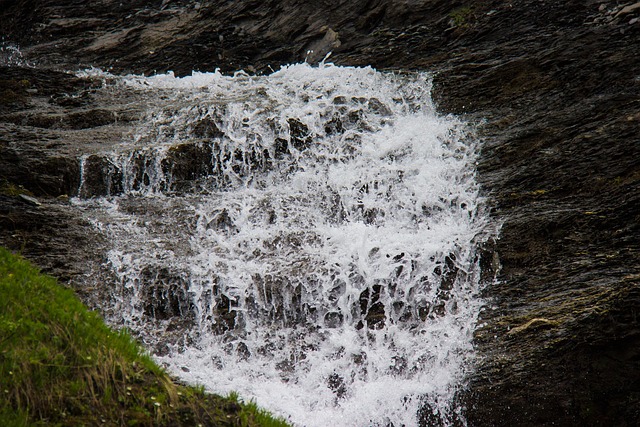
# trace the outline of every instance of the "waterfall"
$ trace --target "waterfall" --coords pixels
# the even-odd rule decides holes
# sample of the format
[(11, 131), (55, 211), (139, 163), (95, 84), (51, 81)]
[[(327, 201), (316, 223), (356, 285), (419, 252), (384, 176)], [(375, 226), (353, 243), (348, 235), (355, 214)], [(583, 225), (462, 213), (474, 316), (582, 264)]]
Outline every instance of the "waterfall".
[(464, 422), (454, 398), (473, 360), (472, 335), (481, 303), (476, 249), (488, 229), (474, 172), (478, 145), (470, 136), (466, 124), (453, 117), (437, 115), (430, 97), (431, 81), (427, 73), (382, 73), (373, 69), (301, 64), (286, 67), (268, 76), (198, 73), (182, 78), (169, 75), (109, 77), (111, 90), (143, 94), (150, 106), (133, 134), (110, 151), (81, 158), (82, 183), (73, 204), (112, 242), (103, 271), (86, 280), (100, 282), (106, 273), (110, 278), (104, 308), (110, 322), (133, 330), (177, 376), (222, 394), (234, 391), (300, 426), (417, 426), (419, 413), (442, 423)]

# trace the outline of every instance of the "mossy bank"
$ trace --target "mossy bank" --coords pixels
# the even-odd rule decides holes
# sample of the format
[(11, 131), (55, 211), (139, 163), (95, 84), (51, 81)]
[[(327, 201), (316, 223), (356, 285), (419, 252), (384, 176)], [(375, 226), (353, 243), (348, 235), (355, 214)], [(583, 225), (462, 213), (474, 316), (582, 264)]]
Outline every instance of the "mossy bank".
[(177, 385), (141, 348), (127, 333), (110, 329), (97, 314), (86, 309), (72, 291), (63, 287), (52, 277), (43, 275), (26, 261), (5, 249), (0, 247), (0, 425), (7, 426), (48, 425), (71, 426), (88, 425), (117, 426), (187, 426), (204, 425), (227, 426), (287, 426), (286, 421), (276, 419), (254, 405), (239, 403), (237, 396), (222, 397), (205, 393), (202, 388)]

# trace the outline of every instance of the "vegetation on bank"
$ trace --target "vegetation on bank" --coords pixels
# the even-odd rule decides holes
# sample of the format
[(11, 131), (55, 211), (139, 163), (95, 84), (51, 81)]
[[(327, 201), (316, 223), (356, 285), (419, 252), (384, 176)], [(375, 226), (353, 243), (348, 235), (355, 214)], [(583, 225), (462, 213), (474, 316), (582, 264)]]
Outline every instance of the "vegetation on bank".
[(56, 425), (61, 426), (96, 425), (109, 426), (181, 426), (213, 425), (218, 426), (287, 426), (284, 420), (274, 418), (253, 404), (241, 404), (236, 395), (222, 397), (205, 393), (203, 388), (178, 385), (156, 364), (126, 332), (118, 332), (108, 328), (97, 314), (88, 310), (69, 289), (61, 287), (54, 278), (41, 274), (25, 260), (0, 247), (0, 426)]

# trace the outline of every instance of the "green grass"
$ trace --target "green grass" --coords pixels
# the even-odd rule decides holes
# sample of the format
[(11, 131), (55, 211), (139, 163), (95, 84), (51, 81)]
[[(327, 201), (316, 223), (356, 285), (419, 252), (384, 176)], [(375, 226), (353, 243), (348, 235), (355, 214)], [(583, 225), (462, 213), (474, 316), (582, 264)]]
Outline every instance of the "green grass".
[(222, 397), (205, 393), (203, 388), (178, 385), (155, 363), (127, 333), (115, 331), (106, 326), (97, 314), (86, 309), (72, 291), (59, 285), (54, 278), (41, 274), (25, 260), (0, 247), (0, 426), (56, 425), (61, 426), (94, 425), (121, 426), (194, 426), (200, 425), (229, 426), (287, 426), (285, 421), (273, 417), (253, 404), (240, 404), (237, 394)]

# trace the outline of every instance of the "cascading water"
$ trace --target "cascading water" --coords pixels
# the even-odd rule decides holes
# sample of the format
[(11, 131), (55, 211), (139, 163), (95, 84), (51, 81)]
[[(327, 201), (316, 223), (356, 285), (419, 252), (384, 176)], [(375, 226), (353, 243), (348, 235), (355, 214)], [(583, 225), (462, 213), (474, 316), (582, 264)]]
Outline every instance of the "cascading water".
[(234, 391), (301, 426), (416, 425), (419, 411), (446, 424), (460, 417), (454, 398), (472, 358), (471, 337), (480, 307), (476, 249), (486, 229), (474, 176), (476, 145), (466, 136), (464, 124), (453, 118), (436, 115), (430, 97), (430, 80), (428, 74), (383, 74), (369, 68), (345, 68), (324, 64), (316, 68), (304, 64), (286, 67), (267, 77), (251, 77), (241, 72), (230, 78), (216, 73), (195, 73), (189, 77), (161, 76), (114, 78), (118, 90), (142, 92), (153, 105), (134, 136), (111, 152), (82, 158), (83, 178), (75, 203), (113, 243), (105, 267), (117, 282), (104, 309), (111, 321), (136, 331), (170, 369), (185, 380), (199, 383), (220, 394)]

